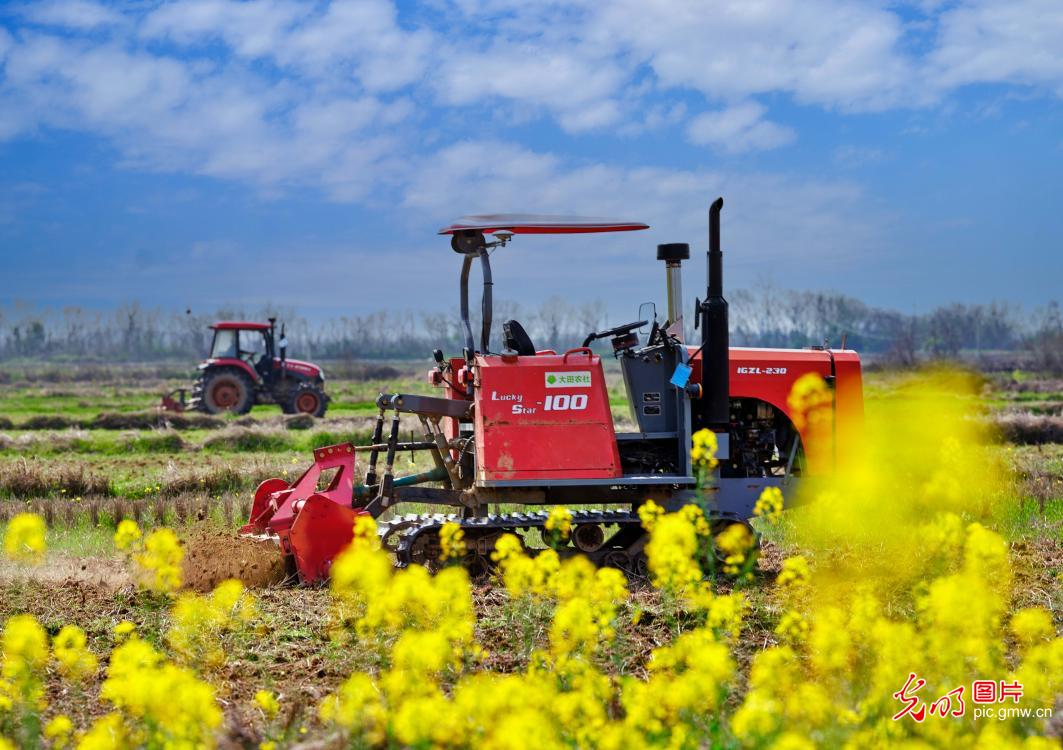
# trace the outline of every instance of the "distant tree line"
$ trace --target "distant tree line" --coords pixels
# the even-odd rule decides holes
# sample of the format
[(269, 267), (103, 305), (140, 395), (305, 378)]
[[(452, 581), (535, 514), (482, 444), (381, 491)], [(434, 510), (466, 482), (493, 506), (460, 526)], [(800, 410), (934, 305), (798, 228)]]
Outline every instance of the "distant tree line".
[[(0, 309), (0, 360), (19, 358), (80, 361), (149, 361), (202, 358), (210, 344), (210, 322), (221, 319), (264, 320), (271, 315), (286, 323), (291, 356), (331, 360), (420, 358), (438, 347), (449, 353), (459, 353), (465, 339), (456, 312), (387, 311), (313, 321), (284, 308), (252, 310), (225, 308), (203, 313), (165, 311), (132, 303), (107, 312), (74, 307), (55, 309), (18, 306)], [(1030, 314), (1005, 303), (945, 305), (918, 315), (872, 306), (839, 293), (790, 291), (766, 288), (755, 291), (739, 290), (730, 294), (731, 345), (782, 347), (802, 347), (814, 344), (845, 345), (904, 366), (926, 358), (951, 358), (983, 352), (1024, 352), (1037, 367), (1058, 371), (1063, 370), (1063, 312), (1056, 301)], [(574, 305), (554, 296), (534, 309), (503, 300), (495, 304), (492, 346), (500, 349), (501, 321), (513, 318), (520, 320), (538, 348), (568, 349), (579, 344), (587, 333), (625, 321), (610, 319), (602, 302)], [(698, 335), (687, 320), (688, 341)], [(473, 321), (474, 338), (479, 341), (479, 321)]]

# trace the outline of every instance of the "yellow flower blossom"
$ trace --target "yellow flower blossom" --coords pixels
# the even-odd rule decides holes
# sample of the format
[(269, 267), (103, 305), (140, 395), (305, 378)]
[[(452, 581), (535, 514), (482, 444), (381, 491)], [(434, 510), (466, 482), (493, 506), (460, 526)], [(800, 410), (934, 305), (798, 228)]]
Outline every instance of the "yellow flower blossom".
[(545, 525), (546, 530), (557, 535), (559, 539), (568, 539), (571, 533), (573, 517), (571, 511), (563, 507), (552, 507), (549, 513)]
[(123, 735), (131, 739), (134, 746), (189, 747), (213, 747), (215, 743), (214, 731), (221, 725), (222, 713), (215, 700), (213, 688), (209, 684), (198, 679), (192, 671), (169, 662), (148, 643), (134, 636), (112, 651), (106, 679), (100, 687), (100, 699), (114, 706), (116, 712), (96, 722), (89, 732), (101, 743), (106, 733), (112, 737)]
[(694, 433), (692, 437), (691, 459), (696, 468), (703, 470), (714, 470), (718, 464), (716, 457), (718, 449), (718, 441), (715, 433), (708, 429), (701, 429)]
[(800, 612), (793, 610), (787, 610), (781, 617), (779, 622), (774, 631), (784, 642), (791, 643), (801, 643), (806, 639), (810, 628), (806, 619)]
[(9, 705), (35, 706), (41, 699), (43, 694), (43, 677), (49, 654), (47, 633), (32, 615), (20, 614), (8, 619), (0, 636), (0, 699)]
[(656, 518), (646, 548), (650, 571), (655, 585), (680, 597), (688, 597), (698, 588), (704, 575), (698, 561), (702, 547), (696, 525), (681, 514), (667, 514)]
[(754, 506), (753, 512), (754, 516), (762, 518), (770, 524), (778, 523), (782, 513), (784, 505), (784, 499), (781, 490), (777, 487), (769, 486), (764, 488)]
[(738, 575), (747, 563), (755, 544), (755, 539), (752, 533), (744, 523), (734, 523), (727, 526), (721, 533), (716, 536), (716, 545), (723, 559), (723, 571), (730, 575)]
[(439, 534), (441, 550), (441, 559), (445, 561), (450, 560), (459, 560), (463, 559), (467, 551), (464, 539), (464, 532), (458, 523), (452, 522), (447, 522), (442, 527)]
[(114, 535), (113, 540), (116, 549), (123, 552), (129, 551), (142, 537), (142, 533), (137, 523), (130, 519), (123, 519), (118, 525)]
[(811, 578), (811, 573), (807, 559), (799, 555), (787, 558), (783, 561), (781, 570), (776, 580), (780, 586), (794, 588), (800, 588), (807, 584)]
[(75, 625), (65, 625), (53, 639), (53, 651), (55, 658), (59, 665), (59, 670), (65, 679), (75, 682), (80, 682), (95, 674), (98, 664), (96, 657), (87, 647), (87, 641), (85, 633)]
[(1012, 615), (1010, 623), (1010, 629), (1022, 645), (1027, 648), (1039, 642), (1051, 640), (1055, 633), (1055, 628), (1050, 613), (1041, 607), (1033, 607), (1020, 610)]
[(140, 585), (147, 590), (159, 593), (170, 594), (179, 589), (182, 583), (182, 570), (183, 550), (179, 541), (173, 531), (167, 528), (160, 528), (150, 533), (145, 539), (143, 551), (133, 557), (137, 565)]
[(280, 706), (278, 699), (272, 692), (265, 690), (258, 690), (254, 696), (254, 703), (263, 713), (268, 720), (272, 720), (278, 713)]
[(47, 528), (44, 520), (41, 516), (31, 513), (19, 513), (8, 522), (3, 541), (4, 554), (11, 560), (32, 565), (38, 564), (43, 560), (46, 550), (46, 534)]
[(828, 428), (832, 418), (833, 404), (833, 397), (831, 389), (819, 374), (810, 372), (803, 375), (795, 381), (787, 401), (794, 424), (798, 430), (816, 432)]
[(257, 606), (253, 595), (237, 580), (231, 579), (222, 582), (207, 596), (185, 593), (178, 596), (171, 610), (171, 623), (166, 633), (166, 641), (182, 661), (206, 668), (216, 667), (224, 663), (225, 657), (222, 635), (236, 631), (253, 620), (257, 613)]
[(57, 749), (66, 747), (69, 745), (73, 735), (74, 727), (72, 720), (66, 715), (60, 714), (52, 718), (45, 726), (43, 730), (43, 734), (50, 742), (52, 747)]
[(641, 524), (645, 531), (652, 533), (658, 520), (665, 514), (664, 509), (652, 500), (648, 500), (638, 507), (638, 513)]

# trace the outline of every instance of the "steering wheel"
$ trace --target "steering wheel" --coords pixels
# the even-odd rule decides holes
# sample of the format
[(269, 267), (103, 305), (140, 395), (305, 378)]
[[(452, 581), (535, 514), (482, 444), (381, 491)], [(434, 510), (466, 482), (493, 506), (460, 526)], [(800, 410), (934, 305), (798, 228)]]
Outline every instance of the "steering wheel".
[(599, 339), (612, 338), (629, 333), (648, 324), (648, 321), (644, 320), (626, 324), (602, 331), (589, 334), (584, 341), (582, 347), (588, 347), (592, 341)]

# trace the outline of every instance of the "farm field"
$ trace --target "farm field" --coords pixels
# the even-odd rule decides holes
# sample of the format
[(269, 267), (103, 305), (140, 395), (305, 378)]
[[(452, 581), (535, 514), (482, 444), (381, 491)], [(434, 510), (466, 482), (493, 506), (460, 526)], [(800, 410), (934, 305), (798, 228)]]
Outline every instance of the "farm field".
[[(610, 747), (885, 747), (910, 740), (941, 747), (1057, 747), (1063, 732), (1061, 629), (1063, 612), (1063, 381), (1025, 373), (956, 379), (966, 384), (945, 395), (958, 429), (993, 438), (971, 456), (932, 452), (913, 459), (913, 446), (897, 442), (897, 466), (881, 465), (864, 501), (845, 496), (852, 513), (813, 522), (818, 511), (801, 509), (755, 522), (763, 537), (761, 553), (697, 586), (656, 575), (606, 602), (592, 593), (609, 587), (588, 572), (565, 569), (580, 590), (566, 593), (562, 584), (520, 582), (515, 564), (491, 583), (471, 586), (471, 612), (461, 613), (462, 583), (421, 581), (421, 599), (373, 566), (370, 550), (351, 560), (350, 582), (333, 590), (262, 584), (229, 603), (229, 611), (248, 611), (247, 618), (188, 615), (213, 611), (209, 592), (227, 565), (250, 581), (270, 581), (268, 552), (241, 550), (231, 537), (247, 516), (253, 487), (270, 476), (292, 477), (304, 469), (313, 448), (345, 441), (368, 441), (378, 391), (430, 392), (419, 365), (398, 364), (395, 378), (330, 378), (331, 409), (323, 420), (283, 417), (276, 407), (257, 407), (245, 418), (162, 418), (152, 410), (161, 393), (185, 384), (170, 374), (48, 383), (16, 366), (0, 376), (0, 537), (15, 514), (30, 511), (46, 519), (48, 552), (38, 565), (0, 562), (0, 620), (30, 612), (53, 637), (67, 623), (80, 626), (102, 666), (73, 686), (49, 668), (43, 684), (46, 719), (62, 714), (82, 731), (107, 714), (105, 658), (122, 638), (114, 627), (129, 621), (142, 641), (186, 667), (211, 688), (218, 711), (180, 719), (206, 728), (188, 747), (216, 739), (223, 747), (508, 746), (488, 731), (432, 723), (464, 700), (482, 702), (484, 716), (527, 738), (529, 746)], [(900, 637), (882, 623), (863, 634), (834, 607), (824, 605), (828, 583), (808, 597), (820, 610), (802, 610), (802, 582), (793, 583), (795, 558), (811, 562), (813, 571), (866, 575), (861, 602), (876, 601), (882, 618), (919, 625), (906, 636), (930, 652), (951, 627), (958, 638), (966, 625), (935, 617), (928, 586), (943, 597), (951, 576), (970, 575), (974, 557), (998, 580), (984, 588), (957, 580), (986, 631), (964, 633), (980, 668), (1050, 672), (1034, 690), (1055, 714), (1009, 722), (899, 723), (889, 720), (892, 692), (903, 688), (908, 667), (894, 657), (895, 673), (881, 674), (884, 662), (866, 662), (884, 638)], [(172, 527), (195, 560), (186, 564), (185, 583), (205, 596), (182, 600), (138, 586), (137, 565), (114, 546), (120, 520), (134, 519), (142, 531)], [(920, 400), (919, 374), (871, 372), (864, 376), (869, 421)], [(878, 493), (893, 470), (899, 489), (945, 482), (943, 507), (923, 507), (910, 498), (896, 498), (906, 515), (893, 516)], [(912, 533), (876, 539), (865, 524), (912, 523)], [(622, 696), (638, 693), (661, 708), (654, 716), (638, 716)], [(622, 385), (614, 374), (609, 395), (618, 422), (628, 419)], [(801, 669), (811, 673), (802, 705), (786, 705), (782, 690), (802, 683)], [(928, 657), (910, 667), (948, 676), (968, 672)], [(1004, 541), (1002, 556), (974, 551), (985, 531)], [(504, 692), (517, 687), (476, 683), (477, 674), (518, 680), (520, 701)], [(394, 611), (367, 606), (369, 592), (396, 598)], [(1045, 611), (1048, 624), (1029, 614), (1030, 628), (1013, 627), (1012, 614)], [(223, 653), (183, 631), (200, 624)], [(438, 692), (395, 687), (396, 680), (438, 687)], [(400, 613), (402, 595), (422, 614)], [(401, 456), (400, 468), (428, 468)], [(423, 716), (402, 714), (404, 700)], [(935, 532), (925, 537), (914, 532), (924, 523)]]

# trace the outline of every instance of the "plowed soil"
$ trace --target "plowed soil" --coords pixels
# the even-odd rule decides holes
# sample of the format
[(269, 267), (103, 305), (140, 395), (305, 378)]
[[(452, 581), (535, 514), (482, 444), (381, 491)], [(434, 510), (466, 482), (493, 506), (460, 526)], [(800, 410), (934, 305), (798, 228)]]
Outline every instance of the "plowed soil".
[(200, 592), (211, 591), (218, 583), (231, 578), (239, 579), (247, 588), (263, 588), (284, 582), (287, 576), (279, 547), (271, 540), (250, 539), (233, 534), (204, 530), (194, 530), (184, 539), (185, 555), (183, 566), (185, 587)]

